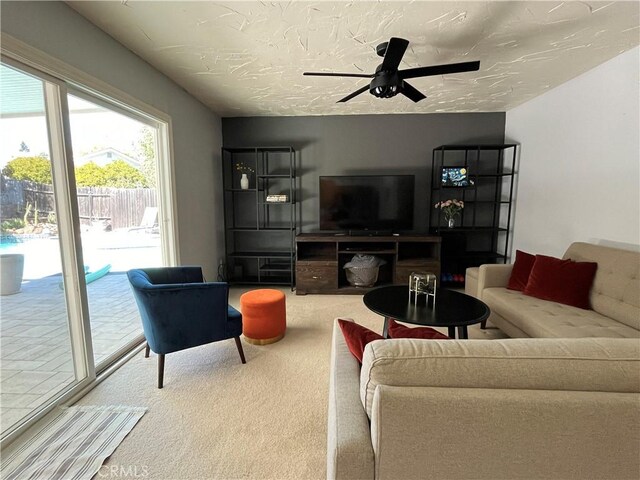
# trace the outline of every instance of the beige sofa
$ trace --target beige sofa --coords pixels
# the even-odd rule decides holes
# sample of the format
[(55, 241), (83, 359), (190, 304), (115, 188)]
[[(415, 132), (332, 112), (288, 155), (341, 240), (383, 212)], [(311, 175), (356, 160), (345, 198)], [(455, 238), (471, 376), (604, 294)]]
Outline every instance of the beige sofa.
[(630, 339), (517, 339), (495, 340), (418, 340), (412, 339), (378, 340), (367, 345), (361, 369), (346, 345), (337, 321), (334, 326), (331, 362), (328, 425), (327, 478), (332, 479), (587, 479), (637, 479), (640, 473), (640, 342)]
[(589, 337), (640, 338), (640, 253), (585, 243), (572, 243), (562, 258), (578, 261), (596, 262), (598, 266), (590, 295), (591, 310), (586, 310), (557, 303), (538, 299), (506, 288), (513, 265), (483, 265), (478, 268), (468, 269), (466, 276), (465, 292), (479, 298), (487, 304), (491, 310), (490, 322), (511, 337), (564, 338)]

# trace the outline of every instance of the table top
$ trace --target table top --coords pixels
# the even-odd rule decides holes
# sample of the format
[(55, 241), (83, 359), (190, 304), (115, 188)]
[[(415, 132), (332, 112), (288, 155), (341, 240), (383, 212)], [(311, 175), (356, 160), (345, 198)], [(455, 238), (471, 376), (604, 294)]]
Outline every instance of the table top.
[(364, 295), (363, 300), (367, 308), (380, 315), (395, 319), (399, 321), (419, 325), (438, 327), (453, 327), (479, 323), (488, 318), (490, 310), (486, 304), (479, 300), (463, 293), (438, 287), (436, 298), (436, 305), (434, 309), (423, 304), (415, 305), (409, 302), (409, 286), (394, 285), (375, 288)]

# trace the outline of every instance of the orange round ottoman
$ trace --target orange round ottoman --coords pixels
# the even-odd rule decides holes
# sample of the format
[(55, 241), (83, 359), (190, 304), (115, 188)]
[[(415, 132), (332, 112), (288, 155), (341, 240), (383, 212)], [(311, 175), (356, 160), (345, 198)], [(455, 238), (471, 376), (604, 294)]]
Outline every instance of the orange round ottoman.
[(259, 289), (242, 294), (240, 298), (240, 304), (242, 316), (243, 332), (246, 341), (252, 344), (259, 345), (264, 345), (274, 343), (280, 340), (284, 337), (286, 328), (286, 306), (284, 293), (278, 290), (270, 289)]

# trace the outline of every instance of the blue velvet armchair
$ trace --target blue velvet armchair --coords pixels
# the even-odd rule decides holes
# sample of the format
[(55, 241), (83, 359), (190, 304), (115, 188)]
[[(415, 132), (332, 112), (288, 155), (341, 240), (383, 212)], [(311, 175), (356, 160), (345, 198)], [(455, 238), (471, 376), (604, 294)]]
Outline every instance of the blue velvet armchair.
[(201, 268), (192, 266), (134, 269), (127, 272), (140, 313), (144, 332), (147, 342), (145, 357), (149, 357), (149, 349), (158, 354), (158, 388), (163, 388), (164, 358), (166, 354), (217, 341), (234, 338), (242, 363), (246, 363), (240, 337), (242, 330), (242, 314), (228, 304), (228, 284), (221, 282), (204, 282)]

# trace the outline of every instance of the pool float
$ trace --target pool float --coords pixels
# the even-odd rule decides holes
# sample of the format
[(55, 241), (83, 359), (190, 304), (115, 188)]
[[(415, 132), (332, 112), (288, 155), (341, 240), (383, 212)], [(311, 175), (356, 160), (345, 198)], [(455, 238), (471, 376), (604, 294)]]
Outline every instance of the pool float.
[(106, 264), (106, 265), (97, 270), (93, 272), (86, 272), (85, 275), (86, 283), (88, 284), (104, 276), (109, 272), (111, 268), (111, 264)]
[[(85, 273), (85, 277), (86, 285), (94, 281), (99, 279), (104, 276), (109, 272), (112, 267), (111, 264), (107, 264), (93, 272), (89, 271), (89, 267), (87, 266), (84, 267)], [(64, 288), (62, 280), (58, 285), (60, 289)]]

